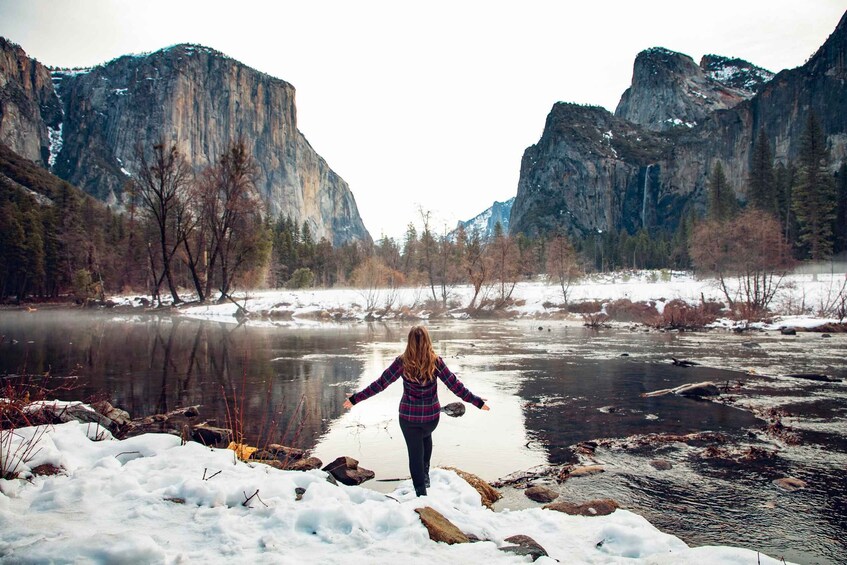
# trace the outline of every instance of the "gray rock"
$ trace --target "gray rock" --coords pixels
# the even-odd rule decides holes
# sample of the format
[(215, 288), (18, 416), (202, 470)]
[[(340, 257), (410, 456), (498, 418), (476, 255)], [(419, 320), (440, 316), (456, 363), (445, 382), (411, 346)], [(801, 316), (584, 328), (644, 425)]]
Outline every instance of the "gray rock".
[(650, 460), (649, 464), (653, 467), (658, 470), (670, 470), (673, 466), (671, 462), (663, 459)]
[(348, 486), (357, 485), (374, 478), (375, 472), (358, 466), (358, 461), (350, 457), (341, 456), (326, 466), (322, 469), (331, 475), (340, 482)]
[(526, 535), (515, 535), (507, 538), (503, 541), (517, 545), (498, 548), (502, 551), (521, 556), (530, 556), (534, 562), (541, 557), (548, 557), (548, 554), (544, 548), (532, 538)]
[(454, 417), (460, 417), (465, 414), (466, 410), (464, 403), (460, 402), (456, 402), (445, 405), (440, 410), (449, 416)]

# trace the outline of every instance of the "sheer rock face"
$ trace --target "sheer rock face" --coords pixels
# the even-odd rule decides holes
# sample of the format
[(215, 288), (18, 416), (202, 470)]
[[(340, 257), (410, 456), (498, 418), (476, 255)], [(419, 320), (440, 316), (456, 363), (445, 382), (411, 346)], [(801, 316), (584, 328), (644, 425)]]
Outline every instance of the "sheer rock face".
[[(52, 80), (46, 70), (21, 72), (29, 82), (10, 74), (1, 61), (0, 80), (41, 94), (31, 99), (54, 101), (55, 108), (41, 104), (41, 116), (32, 113), (25, 132), (23, 126), (7, 127), (0, 139), (14, 138), (13, 131), (22, 131), (19, 152), (53, 167), (53, 172), (108, 203), (120, 206), (125, 203), (125, 186), (138, 169), (138, 147), (149, 149), (160, 140), (176, 144), (197, 172), (212, 162), (241, 135), (259, 166), (257, 186), (265, 197), (271, 217), (289, 215), (299, 223), (307, 222), (316, 240), (324, 236), (335, 244), (356, 240), (370, 240), (348, 185), (320, 157), (297, 128), (294, 86), (256, 71), (212, 49), (191, 45), (178, 45), (146, 55), (125, 56), (85, 71), (53, 71)], [(19, 47), (10, 68), (15, 69), (22, 65), (35, 65)], [(53, 145), (53, 159), (50, 152), (46, 125), (61, 132)]]
[[(744, 202), (754, 140), (763, 128), (778, 162), (796, 159), (808, 117), (814, 111), (827, 137), (833, 171), (847, 158), (847, 14), (827, 41), (804, 66), (781, 72), (769, 80), (752, 65), (745, 70), (719, 73), (717, 69), (742, 68), (736, 61), (708, 56), (699, 67), (689, 58), (661, 50), (641, 62), (655, 66), (658, 55), (665, 58), (665, 66), (649, 77), (640, 77), (638, 62), (633, 84), (614, 115), (601, 108), (557, 103), (549, 113), (541, 140), (524, 152), (517, 194), (510, 220), (510, 232), (531, 235), (561, 231), (582, 237), (610, 230), (651, 228), (674, 229), (687, 211), (705, 211), (707, 178), (716, 161), (721, 161), (729, 183)], [(699, 80), (715, 86), (715, 92), (737, 93), (738, 99), (727, 96), (720, 105), (705, 113), (707, 106), (691, 104), (691, 97), (676, 96)], [(672, 117), (696, 120), (698, 125), (666, 128), (660, 124)], [(661, 79), (670, 84), (656, 84), (653, 98), (639, 92), (635, 85)], [(744, 73), (760, 76), (757, 80), (742, 78)], [(648, 100), (656, 109), (647, 108)]]
[(632, 84), (623, 94), (614, 115), (656, 131), (666, 131), (678, 127), (695, 127), (714, 111), (732, 108), (742, 101), (752, 97), (773, 74), (742, 60), (710, 55), (704, 57), (699, 67), (689, 56), (662, 48), (653, 48), (640, 52), (635, 61)]
[(61, 122), (61, 107), (53, 88), (49, 71), (37, 61), (29, 58), (22, 48), (0, 36), (0, 142), (6, 145), (18, 154), (47, 167), (50, 157), (50, 132), (47, 127), (57, 130)]

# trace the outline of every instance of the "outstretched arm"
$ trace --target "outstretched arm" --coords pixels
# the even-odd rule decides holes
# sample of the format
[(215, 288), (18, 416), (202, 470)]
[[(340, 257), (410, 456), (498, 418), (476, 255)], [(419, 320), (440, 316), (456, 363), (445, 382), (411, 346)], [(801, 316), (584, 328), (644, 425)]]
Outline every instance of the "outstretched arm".
[(436, 374), (454, 394), (466, 402), (468, 402), (483, 410), (487, 410), (491, 409), (485, 403), (484, 399), (477, 396), (467, 389), (454, 373), (452, 373), (440, 357), (436, 362)]
[(382, 374), (381, 376), (364, 389), (350, 396), (343, 404), (344, 408), (348, 409), (359, 402), (377, 394), (399, 378), (402, 373), (403, 366), (399, 356)]

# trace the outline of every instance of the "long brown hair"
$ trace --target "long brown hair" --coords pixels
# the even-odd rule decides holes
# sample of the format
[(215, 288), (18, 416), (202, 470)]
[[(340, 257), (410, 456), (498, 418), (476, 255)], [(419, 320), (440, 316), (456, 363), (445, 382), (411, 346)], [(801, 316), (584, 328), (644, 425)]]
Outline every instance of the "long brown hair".
[(412, 381), (422, 384), (428, 383), (435, 378), (437, 356), (434, 351), (428, 331), (422, 326), (415, 326), (410, 329), (406, 348), (401, 357), (403, 364), (403, 371), (406, 378)]

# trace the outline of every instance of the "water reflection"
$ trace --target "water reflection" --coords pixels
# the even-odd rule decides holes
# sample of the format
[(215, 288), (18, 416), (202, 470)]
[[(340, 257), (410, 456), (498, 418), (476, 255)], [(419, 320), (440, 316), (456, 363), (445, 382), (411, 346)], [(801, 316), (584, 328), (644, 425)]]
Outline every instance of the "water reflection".
[[(779, 446), (776, 459), (728, 468), (685, 447), (647, 453), (600, 450), (609, 471), (592, 480), (570, 481), (558, 487), (573, 500), (609, 495), (647, 516), (659, 526), (694, 544), (742, 544), (801, 562), (832, 562), (844, 555), (847, 478), (847, 383), (816, 383), (758, 376), (791, 372), (826, 372), (846, 379), (847, 337), (755, 335), (760, 347), (750, 347), (751, 336), (723, 334), (664, 334), (617, 330), (598, 333), (568, 325), (531, 322), (442, 322), (429, 325), (438, 352), (473, 392), (489, 400), (490, 413), (470, 407), (463, 418), (443, 417), (434, 437), (433, 464), (460, 467), (490, 480), (546, 462), (559, 463), (574, 459), (569, 447), (581, 441), (653, 433), (723, 432), (741, 444), (764, 428), (749, 410), (672, 396), (641, 398), (640, 393), (702, 380), (748, 382), (737, 404), (759, 410), (780, 405), (792, 413), (785, 420), (800, 434), (801, 446)], [(303, 428), (298, 441), (326, 462), (340, 455), (350, 455), (385, 479), (407, 476), (405, 448), (396, 419), (401, 383), (345, 412), (341, 406), (348, 394), (369, 384), (403, 350), (408, 325), (365, 324), (308, 328), (244, 326), (167, 317), (48, 311), (0, 311), (0, 373), (78, 374), (80, 385), (73, 398), (105, 393), (136, 417), (199, 403), (203, 417), (224, 426), (227, 396), (235, 394), (245, 407), (247, 439), (259, 438), (268, 427), (277, 440), (292, 421)], [(797, 493), (780, 493), (770, 481), (785, 474), (807, 479), (810, 488)], [(676, 467), (661, 475), (646, 462), (657, 455), (673, 460)], [(702, 366), (682, 370), (666, 362), (672, 356), (700, 361)], [(755, 369), (756, 375), (711, 368), (717, 366), (738, 370)], [(455, 399), (446, 389), (439, 392), (443, 404)], [(392, 489), (395, 484), (370, 482), (371, 488)], [(294, 413), (302, 397), (306, 405)]]

